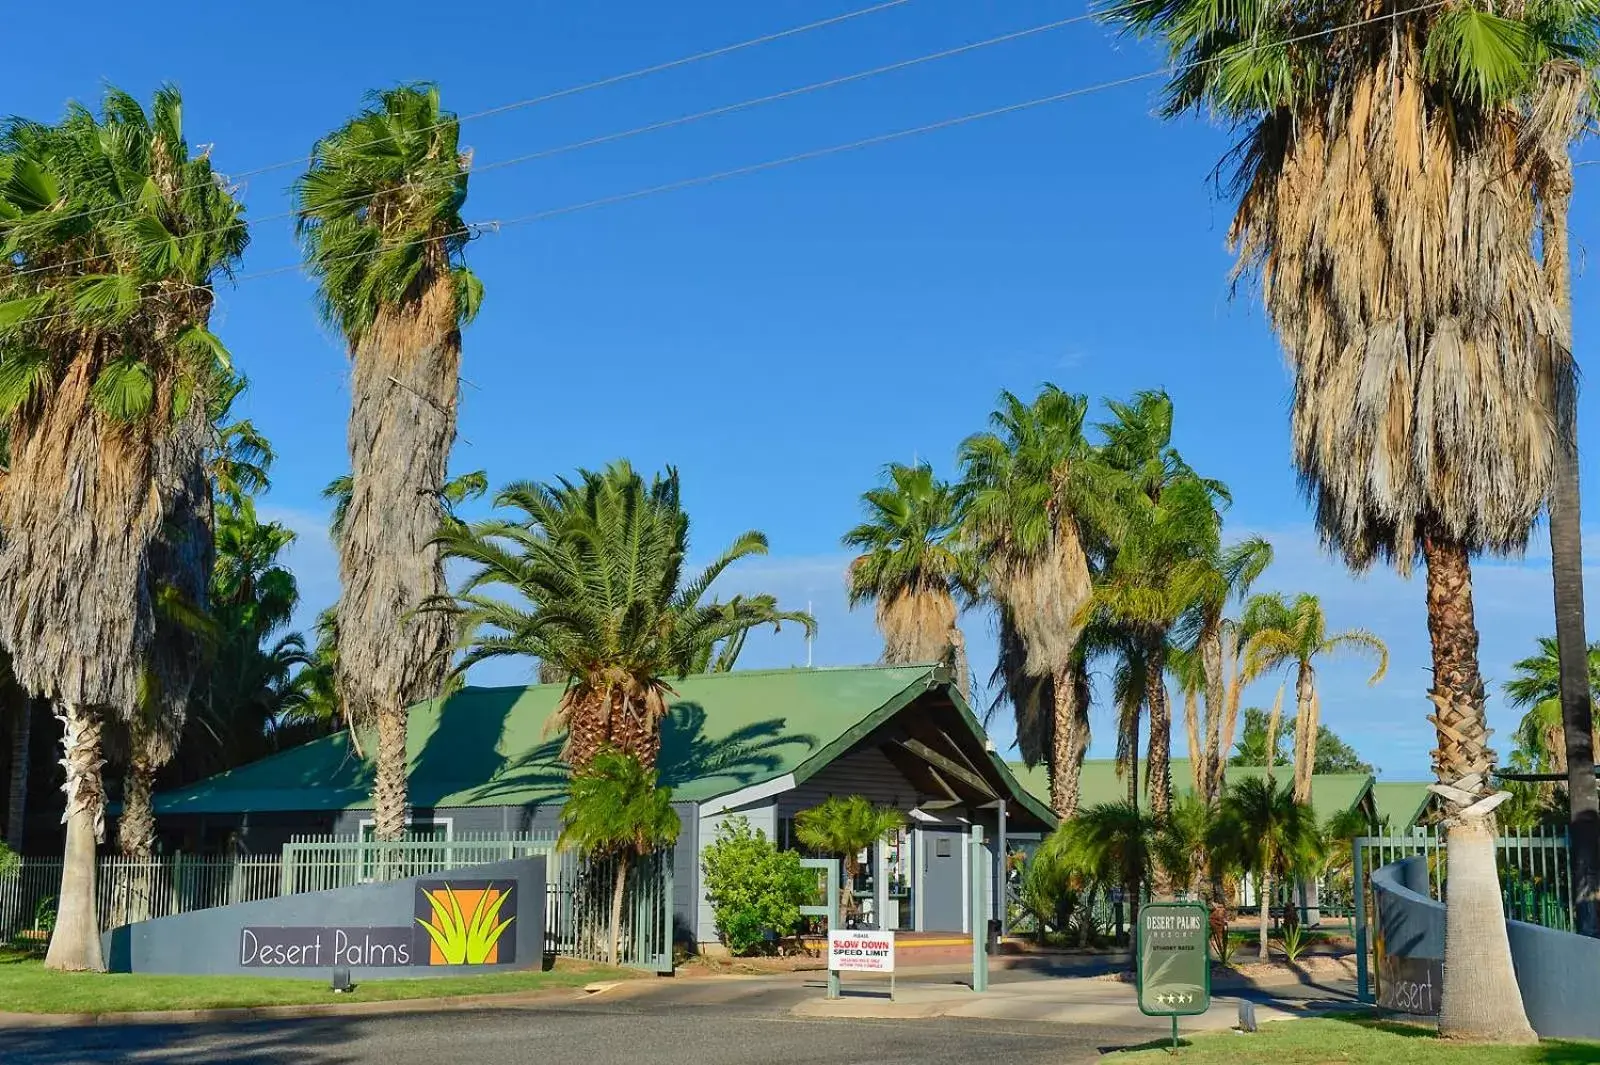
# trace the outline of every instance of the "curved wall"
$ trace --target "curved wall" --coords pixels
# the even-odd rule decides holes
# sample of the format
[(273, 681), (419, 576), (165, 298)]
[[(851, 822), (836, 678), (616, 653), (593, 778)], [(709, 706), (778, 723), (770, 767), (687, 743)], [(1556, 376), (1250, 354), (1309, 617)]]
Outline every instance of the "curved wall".
[[(1436, 1016), (1442, 984), (1445, 930), (1445, 905), (1429, 897), (1426, 859), (1418, 855), (1375, 870), (1372, 883), (1376, 904), (1379, 1005), (1402, 1012)], [(1595, 989), (1600, 986), (1600, 940), (1515, 921), (1506, 922), (1516, 973), (1528, 1019), (1540, 1037), (1600, 1039), (1600, 1009), (1595, 1009)]]

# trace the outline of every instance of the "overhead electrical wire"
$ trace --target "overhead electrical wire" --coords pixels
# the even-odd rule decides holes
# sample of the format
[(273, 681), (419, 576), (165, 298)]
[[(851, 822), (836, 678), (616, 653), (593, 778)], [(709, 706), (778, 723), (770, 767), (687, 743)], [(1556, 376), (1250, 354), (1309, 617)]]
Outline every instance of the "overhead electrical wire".
[[(1164, 67), (1010, 104), (734, 168), (513, 217), (465, 223), (463, 229), (443, 235), (389, 245), (385, 250), (390, 251), (467, 234), (476, 236), (552, 218), (760, 172), (807, 161), (1031, 109), (1194, 69), (1216, 61), (1209, 59)], [(1432, 0), (1404, 11), (1394, 11), (1257, 46), (1263, 48), (1294, 44), (1444, 6), (1452, 0)], [(237, 275), (234, 280), (239, 283), (303, 270), (305, 263), (296, 263)], [(68, 317), (69, 311), (18, 320), (12, 326)], [(330, 262), (363, 257), (369, 253), (364, 252), (333, 258)]]
[[(908, 4), (913, 0), (882, 0), (869, 6), (659, 63), (451, 118), (412, 132), (422, 132), (443, 127), (453, 123), (463, 123), (527, 108), (605, 88), (829, 27)], [(232, 181), (310, 163), (310, 156), (297, 156), (292, 158), (242, 171), (218, 175)], [(61, 221), (90, 216), (137, 203), (136, 197), (116, 204), (104, 205), (59, 217)], [(180, 192), (205, 186), (198, 184), (174, 190)], [(383, 137), (370, 143), (382, 143)]]
[[(1065, 18), (938, 51), (680, 116), (564, 144), (478, 166), (462, 168), (468, 176), (497, 171), (579, 150), (598, 146), (726, 115), (895, 72), (1023, 39), (1099, 17), (1095, 12)], [(98, 257), (83, 258), (15, 271), (9, 276), (18, 277), (55, 271), (95, 261)], [(240, 221), (253, 228), (268, 222), (295, 218), (299, 212), (290, 210)], [(362, 203), (371, 197), (363, 194), (331, 200), (327, 206)], [(186, 232), (184, 237), (209, 235), (226, 231), (230, 226)], [(62, 215), (57, 221), (64, 221), (87, 213)], [(110, 210), (113, 204), (93, 210)]]

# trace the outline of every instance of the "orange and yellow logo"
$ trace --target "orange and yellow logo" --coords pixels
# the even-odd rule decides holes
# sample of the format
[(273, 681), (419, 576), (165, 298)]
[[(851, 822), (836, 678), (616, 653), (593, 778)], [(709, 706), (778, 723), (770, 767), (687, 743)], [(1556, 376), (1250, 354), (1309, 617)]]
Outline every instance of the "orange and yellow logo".
[(512, 963), (515, 959), (515, 933), (508, 935), (516, 920), (516, 906), (511, 885), (489, 881), (422, 882), (419, 886), (415, 921), (427, 938), (427, 965), (491, 965)]

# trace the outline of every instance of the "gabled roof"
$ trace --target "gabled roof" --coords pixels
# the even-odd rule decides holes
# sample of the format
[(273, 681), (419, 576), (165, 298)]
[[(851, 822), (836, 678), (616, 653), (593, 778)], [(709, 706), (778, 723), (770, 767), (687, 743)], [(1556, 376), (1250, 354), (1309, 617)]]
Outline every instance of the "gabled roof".
[(1380, 825), (1386, 823), (1388, 832), (1403, 833), (1414, 827), (1432, 798), (1428, 782), (1395, 782), (1379, 781), (1374, 784), (1373, 793)]
[[(703, 801), (791, 775), (800, 784), (919, 698), (938, 689), (941, 706), (952, 707), (969, 732), (964, 746), (988, 759), (994, 779), (1012, 792), (1012, 800), (1052, 824), (1050, 811), (1016, 781), (1005, 762), (992, 752), (977, 720), (938, 666), (915, 665), (830, 669), (754, 670), (696, 676), (673, 681), (669, 715), (663, 723), (659, 773), (678, 801)], [(415, 807), (522, 806), (565, 801), (567, 770), (559, 758), (563, 737), (547, 727), (564, 687), (559, 684), (522, 687), (467, 687), (443, 702), (432, 701), (412, 707), (408, 723), (409, 799)], [(371, 809), (372, 764), (354, 751), (347, 734), (311, 742), (157, 797), (156, 812), (168, 815)], [(370, 758), (375, 741), (363, 736), (362, 749)]]
[[(1373, 776), (1366, 774), (1322, 774), (1313, 776), (1311, 804), (1319, 822), (1358, 806), (1373, 787)], [(1080, 808), (1111, 802), (1127, 801), (1128, 782), (1117, 774), (1115, 759), (1091, 759), (1084, 762), (1080, 783)], [(1050, 801), (1048, 774), (1042, 765), (1029, 768), (1020, 763), (1011, 763), (1012, 770), (1029, 790), (1046, 802)], [(1190, 794), (1194, 789), (1191, 762), (1186, 758), (1174, 758), (1169, 765), (1174, 795)], [(1229, 781), (1264, 775), (1260, 767), (1230, 767), (1225, 770), (1225, 779)], [(1143, 783), (1145, 766), (1140, 764), (1140, 803), (1144, 804)], [(1278, 772), (1287, 780), (1288, 772), (1286, 768)]]

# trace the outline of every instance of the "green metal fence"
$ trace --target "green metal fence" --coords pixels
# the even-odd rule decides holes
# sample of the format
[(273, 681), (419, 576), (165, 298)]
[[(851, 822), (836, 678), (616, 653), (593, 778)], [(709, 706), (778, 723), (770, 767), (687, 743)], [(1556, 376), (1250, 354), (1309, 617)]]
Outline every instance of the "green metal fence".
[[(1564, 931), (1573, 930), (1572, 882), (1568, 838), (1565, 829), (1555, 828), (1500, 835), (1494, 842), (1505, 917)], [(1360, 886), (1354, 897), (1359, 996), (1369, 1001), (1369, 956), (1374, 939), (1375, 910), (1371, 888), (1371, 873), (1385, 865), (1419, 855), (1426, 859), (1431, 896), (1442, 901), (1448, 898), (1448, 868), (1444, 838), (1431, 831), (1402, 835), (1363, 837), (1354, 841), (1353, 881)]]
[[(137, 921), (235, 903), (279, 896), (280, 860), (274, 857), (222, 858), (173, 854), (146, 863), (110, 856), (98, 859), (96, 881), (96, 912), (102, 931)], [(16, 873), (0, 879), (0, 942), (48, 930), (53, 923), (62, 870), (61, 860), (25, 859)]]
[[(616, 875), (615, 859), (589, 859), (557, 847), (555, 832), (382, 843), (330, 836), (294, 838), (277, 857), (196, 857), (177, 854), (142, 864), (117, 857), (100, 858), (97, 871), (97, 913), (103, 930), (142, 920), (235, 903), (425, 875), (523, 857), (546, 857), (546, 952), (597, 961), (609, 961), (611, 907)], [(619, 964), (655, 972), (670, 972), (673, 965), (673, 853), (670, 849), (628, 863), (619, 933)], [(0, 943), (49, 931), (61, 878), (62, 861), (25, 859), (17, 872), (0, 879)]]

